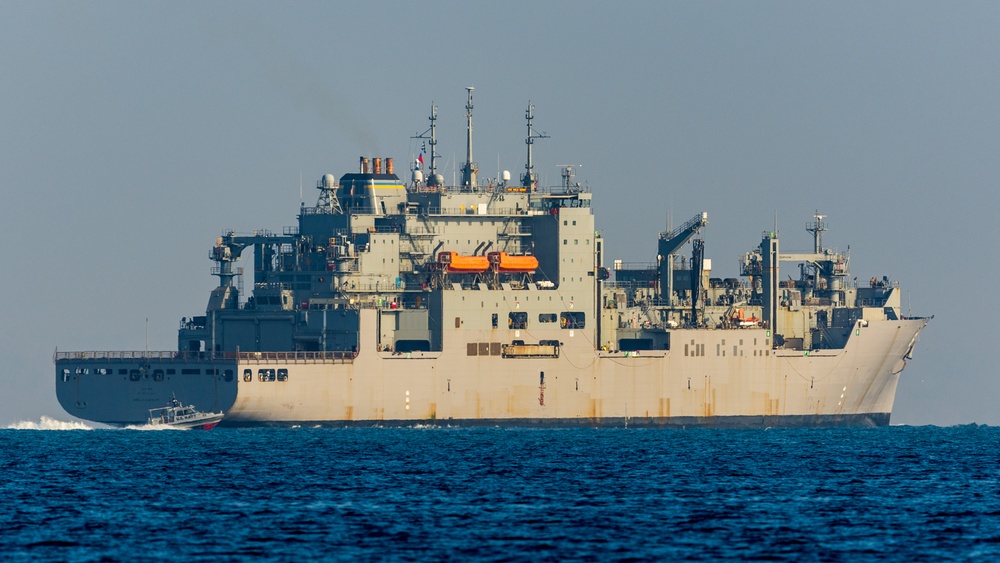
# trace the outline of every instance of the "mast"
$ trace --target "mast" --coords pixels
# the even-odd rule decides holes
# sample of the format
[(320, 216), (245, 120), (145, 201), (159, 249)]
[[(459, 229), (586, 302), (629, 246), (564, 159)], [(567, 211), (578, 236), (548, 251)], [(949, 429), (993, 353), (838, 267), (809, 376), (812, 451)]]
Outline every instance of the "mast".
[(819, 214), (818, 210), (814, 213), (815, 222), (807, 224), (806, 230), (813, 234), (814, 242), (814, 253), (819, 254), (823, 252), (822, 243), (822, 233), (828, 229), (827, 225), (822, 220), (827, 216)]
[(431, 107), (431, 112), (429, 117), (430, 125), (429, 129), (420, 134), (412, 136), (413, 139), (427, 139), (430, 146), (430, 155), (429, 174), (427, 178), (428, 185), (436, 185), (437, 167), (437, 157), (440, 157), (435, 147), (438, 143), (436, 135), (437, 108), (432, 100)]
[(438, 155), (436, 149), (437, 141), (436, 132), (437, 109), (432, 100), (431, 111), (431, 115), (429, 116), (430, 124), (430, 138), (429, 142), (430, 148), (430, 166), (429, 170), (432, 177), (436, 177), (437, 170), (436, 159)]
[(462, 182), (463, 189), (471, 190), (477, 186), (477, 179), (478, 165), (473, 161), (472, 142), (473, 129), (472, 118), (472, 109), (473, 111), (472, 94), (474, 87), (466, 87), (468, 93), (467, 110), (467, 158), (462, 170), (463, 175)]
[(527, 153), (526, 171), (522, 178), (522, 186), (534, 190), (537, 186), (537, 176), (533, 171), (533, 149), (534, 139), (550, 138), (545, 133), (539, 134), (532, 129), (533, 111), (533, 106), (529, 99), (526, 115), (528, 134), (526, 139)]

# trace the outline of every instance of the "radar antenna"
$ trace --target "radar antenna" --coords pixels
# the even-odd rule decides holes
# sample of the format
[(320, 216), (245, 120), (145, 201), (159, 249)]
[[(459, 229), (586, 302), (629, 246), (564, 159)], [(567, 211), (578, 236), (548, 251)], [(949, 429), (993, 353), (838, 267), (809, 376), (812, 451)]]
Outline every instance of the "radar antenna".
[(318, 210), (322, 210), (322, 212), (331, 214), (342, 215), (343, 211), (336, 193), (338, 186), (333, 175), (328, 173), (323, 176), (318, 182), (316, 186), (320, 191), (316, 206)]
[(561, 176), (563, 181), (562, 186), (566, 193), (573, 193), (581, 191), (579, 183), (573, 184), (573, 179), (575, 179), (575, 174), (574, 167), (582, 167), (582, 164), (557, 164), (556, 166), (562, 169)]

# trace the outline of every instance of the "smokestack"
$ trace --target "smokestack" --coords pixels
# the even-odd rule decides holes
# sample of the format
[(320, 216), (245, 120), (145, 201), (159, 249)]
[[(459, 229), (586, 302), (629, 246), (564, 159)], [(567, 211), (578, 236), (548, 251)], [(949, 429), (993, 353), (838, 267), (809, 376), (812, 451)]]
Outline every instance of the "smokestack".
[(377, 174), (375, 175), (381, 174), (381, 169), (382, 159), (377, 157), (373, 159), (374, 165), (374, 174)]
[(393, 163), (393, 159), (390, 157), (386, 157), (385, 162), (386, 160), (386, 174), (393, 174), (394, 172)]
[(362, 156), (360, 159), (360, 174), (369, 174), (369, 163), (368, 158)]

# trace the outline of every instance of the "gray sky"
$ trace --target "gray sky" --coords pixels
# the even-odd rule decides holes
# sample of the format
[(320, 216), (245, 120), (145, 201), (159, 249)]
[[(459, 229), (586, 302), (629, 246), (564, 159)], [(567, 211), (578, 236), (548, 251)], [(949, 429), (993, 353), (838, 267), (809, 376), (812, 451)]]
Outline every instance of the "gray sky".
[(900, 382), (892, 423), (947, 425), (972, 422), (1000, 424), (1000, 384), (992, 356), (1000, 310), (989, 284), (1000, 280), (996, 254), (1000, 132), (1000, 4), (935, 2), (356, 2), (0, 2), (0, 222), (3, 226), (0, 304), (0, 424), (48, 416), (69, 420), (54, 398), (53, 350), (145, 349), (159, 350), (175, 350), (179, 318), (203, 313), (214, 279), (207, 251), (223, 230), (280, 229), (295, 222), (302, 181), (305, 201), (313, 203), (321, 174), (353, 171), (360, 155), (412, 158), (420, 147), (408, 137), (425, 130), (432, 100), (439, 106), (439, 138), (448, 180), (456, 160), (463, 160), (465, 86), (475, 85), (475, 157), (484, 176), (524, 171), (525, 104), (536, 104), (536, 128), (552, 136), (536, 143), (537, 169), (546, 185), (559, 182), (557, 163), (582, 164), (577, 177), (593, 189), (597, 221), (607, 240), (606, 260), (654, 261), (658, 231), (705, 210), (711, 223), (702, 234), (717, 277), (736, 276), (739, 256), (778, 220), (783, 251), (810, 249), (804, 226), (816, 208), (830, 217), (826, 244), (851, 253), (852, 273), (862, 279), (885, 275), (902, 281), (905, 307), (915, 315), (935, 315)]

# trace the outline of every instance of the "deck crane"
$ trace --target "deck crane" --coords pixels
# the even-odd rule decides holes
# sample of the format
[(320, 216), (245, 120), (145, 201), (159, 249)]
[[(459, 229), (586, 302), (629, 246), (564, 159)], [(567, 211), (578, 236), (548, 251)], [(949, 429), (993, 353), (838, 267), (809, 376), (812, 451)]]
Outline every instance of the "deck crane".
[(673, 264), (675, 252), (708, 223), (707, 212), (702, 212), (672, 231), (660, 233), (658, 243), (658, 256), (659, 282), (658, 287), (659, 299), (666, 300), (669, 306), (673, 305)]

